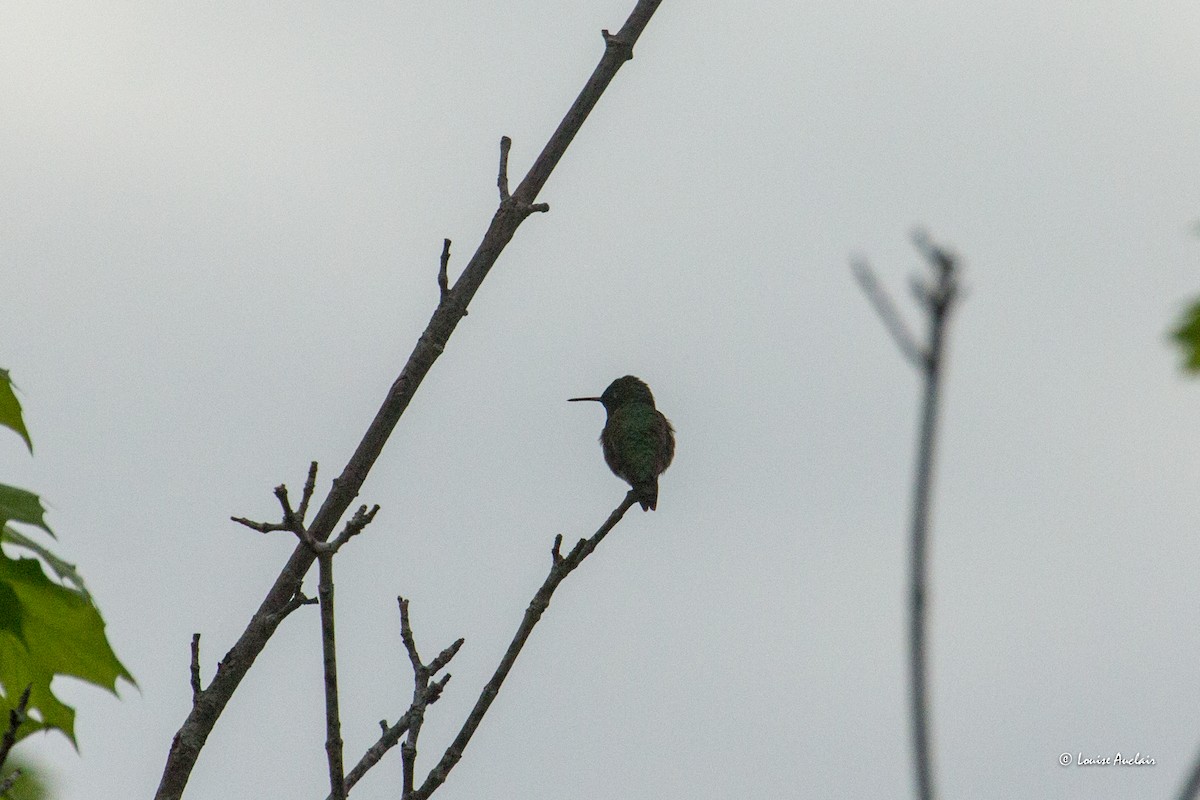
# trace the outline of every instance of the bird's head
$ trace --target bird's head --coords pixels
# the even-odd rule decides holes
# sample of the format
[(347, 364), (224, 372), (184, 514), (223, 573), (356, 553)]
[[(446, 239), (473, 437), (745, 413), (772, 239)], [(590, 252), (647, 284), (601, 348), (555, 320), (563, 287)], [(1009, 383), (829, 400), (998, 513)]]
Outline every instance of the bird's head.
[(654, 398), (647, 384), (631, 374), (612, 381), (600, 397), (588, 397), (570, 398), (570, 401), (595, 401), (603, 404), (607, 412), (611, 413), (615, 409), (628, 404), (640, 403), (654, 407)]

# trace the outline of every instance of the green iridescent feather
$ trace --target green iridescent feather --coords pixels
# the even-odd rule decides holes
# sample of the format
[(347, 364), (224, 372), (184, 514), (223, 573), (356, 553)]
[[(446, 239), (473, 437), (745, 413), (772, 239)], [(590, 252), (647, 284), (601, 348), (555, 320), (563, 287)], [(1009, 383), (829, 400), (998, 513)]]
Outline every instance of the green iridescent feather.
[(603, 403), (607, 413), (607, 421), (600, 438), (606, 463), (615, 474), (628, 482), (635, 491), (643, 510), (656, 509), (658, 487), (656, 478), (670, 465), (674, 452), (674, 431), (666, 417), (655, 408), (653, 396), (646, 384), (634, 376), (626, 376), (613, 381), (600, 398), (573, 398), (577, 400), (593, 400)]

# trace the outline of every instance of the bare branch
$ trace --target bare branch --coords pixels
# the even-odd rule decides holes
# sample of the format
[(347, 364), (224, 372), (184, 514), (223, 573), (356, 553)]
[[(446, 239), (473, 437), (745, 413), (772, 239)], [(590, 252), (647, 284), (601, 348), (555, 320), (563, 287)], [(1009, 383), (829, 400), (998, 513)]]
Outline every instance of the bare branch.
[(0, 741), (0, 768), (2, 768), (7, 759), (8, 755), (16, 741), (16, 736), (20, 727), (29, 718), (26, 713), (32, 687), (31, 683), (24, 690), (19, 697), (17, 705), (10, 710), (8, 724)]
[(22, 770), (18, 768), (13, 770), (9, 775), (0, 782), (0, 797), (5, 797), (8, 793), (23, 774)]
[(545, 203), (531, 203), (518, 200), (509, 194), (508, 176), (507, 172), (509, 154), (512, 142), (508, 136), (503, 136), (500, 145), (500, 161), (498, 179), (498, 186), (500, 193), (502, 208), (507, 207), (516, 209), (524, 217), (534, 212), (540, 212), (544, 213), (549, 211), (549, 205)]
[(418, 679), (425, 668), (419, 657), (409, 620), (409, 601), (402, 597), (397, 597), (401, 619), (401, 639), (407, 652), (415, 675)]
[(315, 485), (318, 469), (318, 462), (314, 461), (310, 465), (309, 472), (304, 486), (301, 503), (298, 512), (299, 523), (303, 525), (306, 517), (309, 504), (315, 490)]
[(448, 664), (450, 660), (454, 657), (465, 642), (464, 638), (460, 638), (443, 650), (427, 667), (430, 676), (435, 675)]
[(935, 268), (939, 276), (952, 272), (957, 262), (956, 256), (949, 250), (934, 243), (925, 230), (918, 228), (913, 231), (912, 240), (917, 248)]
[(442, 253), (440, 259), (440, 266), (438, 274), (438, 281), (440, 300), (441, 303), (445, 303), (449, 295), (448, 272), (448, 265), (450, 257), (450, 252), (451, 240), (447, 238), (444, 240)]
[(501, 202), (506, 202), (511, 199), (511, 195), (509, 191), (508, 174), (508, 160), (512, 142), (511, 138), (506, 135), (500, 139), (500, 154), (498, 174), (498, 179), (497, 183)]
[(857, 280), (880, 319), (905, 358), (916, 368), (924, 371), (927, 356), (908, 330), (887, 293), (880, 285), (873, 272), (864, 260), (856, 259), (851, 262), (852, 270)]
[[(261, 523), (238, 517), (231, 517), (232, 520), (263, 533), (278, 531), (287, 531), (292, 533), (315, 554), (335, 553), (349, 540), (360, 533), (374, 518), (381, 507), (377, 504), (369, 510), (365, 505), (361, 506), (346, 524), (338, 536), (331, 541), (323, 541), (312, 536), (302, 523), (302, 512), (293, 511), (288, 500), (286, 487), (282, 485), (274, 490), (283, 507), (284, 522), (278, 523)], [(313, 462), (309, 481), (306, 485), (306, 505), (310, 487), (315, 478), (316, 462)]]
[(291, 600), (278, 613), (279, 622), (280, 621), (297, 609), (305, 605), (314, 605), (320, 601), (316, 598), (310, 598), (303, 594), (298, 584)]
[(260, 533), (266, 533), (280, 531), (291, 531), (286, 525), (279, 523), (266, 523), (253, 521), (243, 517), (231, 516), (231, 520), (254, 530)]
[[(458, 734), (420, 787), (409, 795), (405, 794), (405, 800), (426, 800), (444, 781), (461, 758), (466, 747), (498, 693), (504, 681), (537, 623), (547, 608), (554, 592), (558, 586), (597, 546), (637, 501), (634, 490), (630, 490), (622, 502), (610, 515), (597, 532), (587, 539), (581, 539), (568, 556), (554, 560), (546, 579), (531, 601), (514, 637), (491, 678), (485, 686)], [(561, 535), (556, 538), (555, 552), (561, 543)]]
[[(282, 508), (283, 522), (277, 526), (257, 524), (258, 529), (285, 529), (293, 532), (316, 556), (319, 566), (318, 601), (305, 597), (297, 580), (291, 600), (274, 616), (280, 619), (303, 605), (319, 602), (321, 623), (327, 733), (325, 747), (327, 755), (331, 797), (335, 800), (345, 800), (347, 793), (343, 763), (343, 741), (340, 734), (340, 717), (337, 678), (333, 567), (333, 557), (343, 545), (370, 523), (380, 508), (376, 504), (369, 512), (365, 505), (360, 507), (333, 541), (322, 541), (313, 537), (302, 522), (315, 487), (317, 462), (312, 462), (306, 482), (300, 512), (291, 509), (286, 486), (281, 485), (274, 490)], [(199, 634), (195, 634), (192, 645), (192, 682), (194, 707), (199, 704), (203, 694), (200, 684), (198, 654)], [(250, 521), (237, 519), (244, 524)]]
[(402, 784), (401, 797), (405, 800), (412, 797), (414, 784), (416, 749), (415, 741), (419, 735), (419, 729), (415, 723), (409, 729), (407, 738), (401, 745), (402, 771)]
[[(529, 212), (521, 209), (534, 209), (537, 196), (603, 93), (625, 61), (662, 0), (637, 0), (635, 7), (617, 35), (619, 46), (608, 43), (596, 69), (512, 196), (517, 206), (501, 202), (481, 243), (454, 284), (454, 303), (439, 305), (355, 451), (308, 526), (311, 539), (325, 542), (353, 501), (392, 432), (426, 375), (435, 363), (480, 286)], [(292, 602), (297, 587), (317, 556), (310, 547), (299, 543), (241, 636), (227, 654), (215, 676), (174, 736), (155, 800), (180, 800), (202, 748), (219, 717), (283, 617), (280, 612)]]
[(326, 749), (330, 782), (330, 796), (335, 800), (345, 800), (347, 792), (343, 764), (343, 741), (341, 737), (337, 678), (334, 603), (333, 558), (335, 551), (330, 550), (318, 554), (320, 613), (321, 619), (326, 715)]
[[(347, 792), (376, 764), (377, 764), (388, 751), (398, 743), (408, 730), (412, 714), (411, 710), (400, 718), (395, 725), (388, 727), (385, 721), (381, 721), (382, 735), (364, 754), (354, 768), (347, 773), (345, 781)], [(332, 800), (332, 796), (325, 799)]]
[(275, 488), (274, 493), (280, 503), (282, 511), (282, 523), (285, 527), (285, 529), (297, 532), (303, 529), (302, 521), (291, 507), (286, 485), (282, 484)]
[(927, 259), (935, 273), (933, 281), (914, 276), (910, 283), (914, 295), (928, 317), (928, 343), (920, 348), (900, 321), (895, 309), (865, 264), (854, 264), (856, 276), (906, 358), (918, 368), (925, 379), (916, 460), (911, 525), (909, 630), (910, 696), (916, 792), (918, 800), (931, 800), (935, 797), (932, 749), (930, 743), (926, 657), (927, 546), (934, 451), (946, 323), (957, 292), (956, 258), (947, 250), (935, 245), (922, 230), (913, 233), (914, 244)]
[(451, 676), (447, 674), (435, 681), (428, 680), (448, 664), (464, 644), (462, 637), (446, 648), (427, 666), (421, 661), (411, 626), (408, 599), (397, 597), (401, 618), (401, 638), (413, 669), (414, 677), (413, 701), (405, 715), (392, 727), (381, 721), (382, 735), (345, 777), (345, 788), (348, 792), (407, 733), (408, 737), (402, 746), (403, 789), (402, 798), (409, 800), (428, 797), (443, 781), (462, 755), (462, 751), (478, 726), (538, 620), (548, 606), (550, 598), (559, 583), (587, 557), (637, 500), (632, 490), (592, 537), (580, 540), (565, 558), (558, 553), (562, 536), (556, 536), (553, 564), (550, 574), (528, 608), (517, 634), (453, 744), (419, 790), (413, 787), (418, 740), (425, 709), (439, 699)]
[(932, 313), (939, 316), (945, 315), (951, 305), (957, 298), (959, 289), (956, 271), (958, 259), (949, 249), (935, 244), (923, 230), (919, 229), (913, 232), (913, 243), (923, 254), (935, 272), (935, 283), (931, 286), (926, 286), (925, 296)]
[(607, 47), (619, 53), (624, 60), (631, 60), (633, 56), (632, 42), (628, 41), (621, 36), (620, 32), (616, 35), (611, 34), (607, 29), (603, 29), (601, 33)]
[(298, 512), (292, 509), (286, 485), (281, 484), (272, 491), (281, 505), (282, 513), (281, 521), (277, 523), (256, 522), (243, 517), (231, 517), (231, 520), (261, 533), (284, 531), (292, 532), (303, 541), (307, 537), (303, 522), (315, 487), (318, 464), (314, 461), (310, 465), (302, 496), (302, 501)]
[(921, 276), (914, 275), (909, 277), (909, 288), (914, 298), (923, 309), (932, 310), (934, 303), (934, 288)]
[(1200, 792), (1200, 754), (1195, 759), (1187, 780), (1177, 795), (1178, 800), (1194, 800)]
[[(399, 743), (402, 737), (407, 733), (415, 712), (411, 706), (408, 711), (392, 726), (388, 726), (386, 720), (380, 720), (381, 736), (364, 754), (353, 768), (346, 775), (345, 783), (347, 792), (373, 767), (377, 764), (388, 751)], [(451, 676), (447, 674), (437, 681), (430, 683), (425, 700), (427, 706), (437, 702)], [(332, 800), (330, 796), (325, 800)]]
[(372, 522), (380, 507), (377, 503), (369, 511), (365, 505), (361, 506), (346, 525), (341, 533), (330, 543), (326, 545), (334, 553), (353, 537), (361, 533), (363, 529)]
[(431, 684), (430, 677), (447, 664), (464, 644), (461, 638), (441, 652), (431, 666), (426, 666), (420, 659), (411, 627), (409, 615), (409, 601), (402, 597), (397, 597), (401, 619), (401, 638), (412, 666), (414, 677), (413, 699), (408, 713), (409, 725), (407, 740), (401, 745), (402, 763), (402, 799), (409, 800), (413, 792), (417, 745), (426, 707), (439, 698), (444, 687), (450, 678), (449, 674)]
[[(927, 540), (937, 416), (945, 326), (949, 304), (931, 299), (928, 309), (930, 336), (924, 373), (925, 383), (916, 460), (911, 527), (910, 664), (912, 723), (917, 800), (931, 800), (935, 797), (933, 760), (929, 723), (926, 657)], [(943, 287), (954, 278), (946, 272), (938, 284)], [(949, 298), (948, 290), (939, 290), (940, 297)]]
[[(438, 680), (430, 683), (426, 692), (426, 706), (435, 702), (440, 698), (446, 685), (452, 677), (450, 673), (447, 673)], [(456, 644), (460, 644), (465, 640), (459, 639)]]
[(199, 658), (199, 649), (201, 634), (197, 632), (193, 634), (191, 642), (191, 657), (190, 670), (193, 706), (198, 702), (202, 689)]

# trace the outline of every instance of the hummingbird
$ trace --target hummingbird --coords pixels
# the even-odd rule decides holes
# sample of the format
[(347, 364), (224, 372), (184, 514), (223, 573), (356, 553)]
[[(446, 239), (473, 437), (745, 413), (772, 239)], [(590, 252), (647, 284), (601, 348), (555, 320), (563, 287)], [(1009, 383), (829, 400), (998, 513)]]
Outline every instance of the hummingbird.
[(654, 398), (647, 384), (636, 377), (627, 375), (612, 382), (600, 397), (571, 397), (568, 401), (595, 401), (603, 404), (608, 416), (600, 437), (605, 461), (613, 473), (630, 484), (644, 511), (656, 509), (659, 476), (671, 463), (675, 448), (674, 430), (669, 421), (655, 406)]

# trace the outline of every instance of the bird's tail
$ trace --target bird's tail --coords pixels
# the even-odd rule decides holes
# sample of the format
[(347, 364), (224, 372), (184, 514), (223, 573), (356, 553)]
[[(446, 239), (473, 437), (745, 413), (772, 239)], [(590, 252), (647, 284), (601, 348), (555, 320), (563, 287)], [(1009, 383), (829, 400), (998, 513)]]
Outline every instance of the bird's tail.
[(637, 492), (638, 499), (643, 511), (656, 510), (658, 487), (657, 476), (649, 481), (640, 482), (634, 486)]

